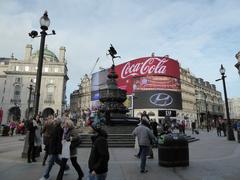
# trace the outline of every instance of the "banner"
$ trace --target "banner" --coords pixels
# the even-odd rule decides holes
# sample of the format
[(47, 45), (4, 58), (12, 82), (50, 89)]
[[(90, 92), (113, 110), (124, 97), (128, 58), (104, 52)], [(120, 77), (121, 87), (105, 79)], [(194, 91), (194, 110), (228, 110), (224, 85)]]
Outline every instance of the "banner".
[(182, 109), (182, 101), (181, 92), (169, 91), (137, 91), (139, 92), (135, 92), (134, 99), (134, 108), (138, 109), (149, 108), (169, 109)]
[[(131, 95), (134, 91), (157, 90), (165, 90), (180, 91), (180, 70), (178, 61), (172, 59), (168, 57), (144, 57), (129, 61), (125, 63), (115, 66), (115, 71), (118, 76), (117, 83), (118, 87), (124, 90), (126, 90), (128, 95)], [(91, 83), (91, 90), (93, 94), (91, 100), (95, 100), (99, 99), (99, 94), (98, 97), (96, 92), (107, 87), (107, 76), (110, 70), (111, 69), (106, 69), (92, 74)]]
[(118, 73), (118, 78), (117, 83), (118, 81), (118, 87), (127, 91), (128, 94), (132, 94), (133, 88), (132, 83), (133, 85), (132, 79), (138, 77), (146, 77), (151, 75), (154, 76), (163, 76), (172, 77), (178, 79), (180, 79), (180, 74), (179, 65), (178, 61), (176, 61), (167, 57), (145, 57), (137, 59), (116, 66), (115, 68), (117, 75)]
[(176, 111), (170, 110), (159, 110), (158, 112), (158, 116), (165, 116), (163, 117), (167, 116), (172, 117), (176, 117)]
[(147, 76), (145, 77), (138, 77), (133, 79), (133, 92), (136, 91), (154, 90), (165, 90), (180, 91), (181, 87), (180, 85), (180, 81), (179, 79), (165, 76)]

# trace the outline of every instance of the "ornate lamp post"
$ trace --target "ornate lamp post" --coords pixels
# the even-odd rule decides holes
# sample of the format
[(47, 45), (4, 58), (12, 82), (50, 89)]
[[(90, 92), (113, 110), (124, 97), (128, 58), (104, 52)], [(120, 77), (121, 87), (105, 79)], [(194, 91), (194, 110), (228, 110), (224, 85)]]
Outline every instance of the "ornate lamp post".
[[(38, 66), (36, 78), (35, 92), (34, 101), (34, 116), (36, 116), (38, 114), (39, 106), (40, 93), (41, 83), (42, 71), (43, 61), (44, 51), (45, 41), (45, 37), (48, 35), (54, 35), (56, 34), (54, 30), (53, 29), (51, 34), (47, 34), (46, 31), (47, 31), (50, 24), (50, 19), (48, 18), (48, 14), (46, 10), (43, 15), (40, 19), (40, 27), (42, 30), (39, 36), (37, 31), (33, 30), (29, 33), (30, 38), (41, 37), (40, 47), (39, 54)], [(26, 135), (24, 146), (22, 154), (22, 156), (24, 159), (27, 155), (28, 148), (29, 144), (28, 140), (29, 136), (29, 131)], [(29, 110), (28, 112), (28, 121), (29, 119)], [(30, 103), (29, 106), (28, 108), (30, 108)]]
[(221, 63), (221, 68), (219, 69), (220, 73), (222, 76), (221, 78), (216, 80), (217, 81), (222, 80), (223, 84), (224, 93), (225, 101), (226, 114), (227, 118), (227, 137), (229, 141), (235, 141), (235, 139), (233, 129), (230, 118), (229, 111), (228, 101), (226, 88), (225, 79), (226, 78), (225, 73), (225, 69)]
[(39, 54), (38, 66), (36, 78), (35, 98), (34, 113), (34, 115), (37, 115), (39, 110), (39, 102), (40, 96), (41, 82), (42, 74), (43, 58), (44, 54), (45, 38), (48, 35), (54, 35), (56, 34), (54, 30), (53, 29), (51, 34), (47, 34), (46, 31), (47, 31), (50, 24), (50, 19), (48, 18), (48, 14), (46, 10), (45, 12), (41, 18), (40, 19), (40, 28), (43, 30), (39, 33), (41, 34), (38, 36), (38, 32), (34, 30), (29, 33), (30, 38), (41, 37), (40, 47)]
[(208, 108), (207, 99), (207, 95), (204, 91), (203, 93), (204, 97), (205, 108), (206, 118), (207, 128), (207, 132), (209, 132), (210, 128), (210, 123), (208, 117)]

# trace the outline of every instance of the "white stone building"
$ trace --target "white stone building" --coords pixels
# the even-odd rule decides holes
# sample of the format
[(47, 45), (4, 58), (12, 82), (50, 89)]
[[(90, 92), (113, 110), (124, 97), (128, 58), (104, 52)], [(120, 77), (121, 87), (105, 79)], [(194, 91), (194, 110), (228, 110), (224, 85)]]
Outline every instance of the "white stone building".
[[(0, 107), (3, 111), (2, 123), (5, 123), (11, 119), (17, 120), (26, 118), (28, 113), (28, 104), (30, 92), (29, 88), (32, 83), (33, 89), (32, 96), (30, 102), (30, 107), (29, 111), (31, 116), (33, 114), (34, 96), (35, 92), (34, 88), (36, 80), (37, 68), (38, 61), (39, 55), (39, 51), (32, 53), (32, 45), (27, 45), (25, 49), (25, 55), (24, 59), (20, 60), (17, 59), (12, 56), (11, 58), (0, 58)], [(40, 95), (39, 110), (43, 116), (47, 116), (48, 114), (61, 113), (65, 107), (66, 103), (66, 84), (68, 79), (67, 70), (68, 72), (65, 56), (66, 51), (65, 47), (60, 47), (58, 57), (51, 51), (45, 47), (44, 52), (44, 60), (43, 64), (41, 86)]]
[[(230, 98), (228, 99), (229, 111), (230, 119), (236, 119), (240, 120), (240, 99), (239, 97), (237, 98)], [(224, 109), (225, 111), (225, 108)]]

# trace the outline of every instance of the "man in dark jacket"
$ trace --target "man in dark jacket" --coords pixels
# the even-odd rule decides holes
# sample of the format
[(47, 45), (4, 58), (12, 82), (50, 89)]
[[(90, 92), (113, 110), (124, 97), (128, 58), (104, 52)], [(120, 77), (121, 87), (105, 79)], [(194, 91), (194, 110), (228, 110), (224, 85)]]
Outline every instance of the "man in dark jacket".
[(105, 180), (107, 176), (108, 168), (109, 155), (107, 137), (107, 132), (100, 128), (101, 127), (97, 124), (93, 123), (91, 126), (96, 134), (91, 137), (92, 141), (92, 147), (88, 162), (89, 170), (90, 175), (89, 176), (90, 180), (97, 180), (102, 179), (100, 180)]
[(36, 162), (35, 157), (35, 149), (34, 145), (35, 133), (36, 128), (33, 124), (33, 120), (32, 117), (29, 121), (28, 127), (29, 133), (29, 140), (28, 155), (28, 163), (35, 162)]
[[(50, 133), (49, 141), (48, 152), (49, 155), (48, 162), (46, 169), (43, 176), (40, 180), (46, 180), (49, 178), (50, 174), (49, 174), (55, 162), (60, 166), (61, 166), (61, 161), (59, 155), (61, 154), (62, 150), (62, 142), (63, 130), (61, 126), (61, 121), (57, 119), (55, 119), (53, 123), (53, 128), (51, 132)], [(69, 167), (68, 165), (66, 169), (69, 169)]]

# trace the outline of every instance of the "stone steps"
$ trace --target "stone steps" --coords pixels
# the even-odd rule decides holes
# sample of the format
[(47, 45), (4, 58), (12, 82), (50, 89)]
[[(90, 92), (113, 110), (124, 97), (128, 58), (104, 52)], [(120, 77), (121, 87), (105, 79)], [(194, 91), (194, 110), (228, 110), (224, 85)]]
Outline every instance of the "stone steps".
[[(108, 134), (108, 146), (111, 147), (134, 147), (135, 141), (134, 137), (130, 134)], [(92, 143), (91, 138), (92, 134), (83, 134), (79, 136), (81, 136), (82, 142), (80, 145), (80, 147), (91, 147), (92, 145)]]
[[(130, 134), (109, 134), (108, 137), (108, 143), (109, 147), (134, 147), (135, 143), (135, 138)], [(82, 142), (79, 147), (91, 147), (92, 145), (91, 138), (92, 134), (83, 134), (79, 136), (81, 136)], [(187, 138), (188, 143), (194, 142), (199, 140), (200, 139), (187, 135), (185, 135), (186, 140)]]

